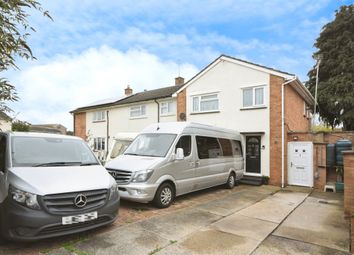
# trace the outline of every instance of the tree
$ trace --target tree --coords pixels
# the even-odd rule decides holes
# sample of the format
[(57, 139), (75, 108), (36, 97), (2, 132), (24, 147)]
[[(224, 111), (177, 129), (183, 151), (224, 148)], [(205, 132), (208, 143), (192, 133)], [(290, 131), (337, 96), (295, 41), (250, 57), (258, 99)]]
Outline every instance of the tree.
[[(37, 10), (47, 17), (51, 19), (51, 18), (47, 11), (43, 10), (39, 2), (32, 0), (0, 0), (0, 73), (10, 68), (18, 68), (15, 62), (17, 57), (28, 59), (35, 59), (30, 48), (27, 43), (27, 39), (29, 35), (29, 31), (35, 31), (35, 29), (29, 25), (27, 19), (29, 15), (26, 11), (31, 8)], [(10, 109), (6, 106), (5, 102), (10, 101), (14, 101), (18, 99), (15, 88), (7, 79), (0, 77), (0, 111), (9, 111)]]
[[(333, 128), (337, 125), (343, 124), (344, 130), (354, 130), (354, 5), (342, 6), (339, 11), (336, 11), (335, 20), (325, 25), (314, 45), (319, 50), (314, 53), (314, 57), (321, 57), (319, 72), (318, 94), (317, 98), (319, 111), (322, 120)], [(308, 73), (309, 80), (306, 85), (314, 96), (315, 94), (316, 72), (316, 64)]]
[(30, 123), (23, 121), (17, 120), (12, 123), (12, 131), (27, 132), (29, 132), (30, 128)]

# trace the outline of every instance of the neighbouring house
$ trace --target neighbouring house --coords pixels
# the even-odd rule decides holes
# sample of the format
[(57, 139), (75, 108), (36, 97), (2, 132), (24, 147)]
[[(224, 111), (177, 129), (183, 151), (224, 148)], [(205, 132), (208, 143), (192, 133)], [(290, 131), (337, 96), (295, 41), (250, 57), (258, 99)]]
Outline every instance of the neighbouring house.
[[(116, 132), (138, 132), (150, 123), (162, 121), (187, 121), (208, 124), (239, 131), (243, 135), (246, 177), (251, 181), (260, 181), (262, 176), (269, 176), (271, 184), (279, 185), (294, 184), (308, 186), (312, 186), (313, 178), (310, 174), (305, 176), (299, 172), (288, 173), (287, 164), (288, 132), (309, 132), (314, 99), (310, 93), (295, 75), (264, 66), (227, 56), (222, 55), (184, 84), (183, 78), (176, 78), (176, 86), (133, 94), (130, 88), (126, 97), (113, 102), (78, 108), (72, 112), (74, 116), (74, 134), (85, 138), (92, 137), (95, 149), (107, 149), (106, 143)], [(301, 151), (297, 147), (296, 152)]]
[(124, 91), (125, 97), (112, 98), (100, 101), (81, 107), (71, 111), (74, 117), (74, 134), (86, 140), (93, 149), (98, 157), (104, 160), (107, 154), (115, 134), (125, 132), (139, 132), (145, 127), (151, 123), (177, 121), (177, 99), (171, 96), (181, 88), (184, 82), (182, 77), (175, 78), (175, 85), (133, 94), (133, 90), (128, 86)]
[(64, 126), (60, 124), (31, 124), (29, 127), (29, 131), (32, 132), (52, 133), (55, 134), (62, 134), (66, 135), (67, 133), (67, 128)]
[(1, 111), (0, 112), (0, 131), (11, 131), (12, 127), (12, 119), (5, 113)]
[[(270, 176), (270, 184), (283, 185), (287, 184), (287, 137), (289, 131), (301, 131), (305, 132), (310, 130), (311, 116), (310, 110), (313, 106), (315, 100), (310, 93), (295, 75), (264, 66), (227, 56), (222, 55), (197, 74), (175, 93), (175, 97), (183, 95), (185, 105), (181, 106), (186, 116), (187, 121), (210, 124), (239, 131), (243, 135), (244, 141), (245, 168), (247, 176)], [(295, 184), (302, 185), (301, 180)]]

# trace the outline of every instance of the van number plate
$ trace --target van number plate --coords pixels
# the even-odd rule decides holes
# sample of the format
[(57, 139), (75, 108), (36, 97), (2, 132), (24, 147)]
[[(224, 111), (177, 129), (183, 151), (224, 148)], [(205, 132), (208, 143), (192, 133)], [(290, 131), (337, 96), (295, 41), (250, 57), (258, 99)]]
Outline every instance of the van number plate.
[(85, 222), (93, 220), (98, 218), (98, 213), (96, 212), (92, 212), (88, 213), (79, 215), (71, 216), (62, 217), (62, 225), (67, 225), (72, 224)]

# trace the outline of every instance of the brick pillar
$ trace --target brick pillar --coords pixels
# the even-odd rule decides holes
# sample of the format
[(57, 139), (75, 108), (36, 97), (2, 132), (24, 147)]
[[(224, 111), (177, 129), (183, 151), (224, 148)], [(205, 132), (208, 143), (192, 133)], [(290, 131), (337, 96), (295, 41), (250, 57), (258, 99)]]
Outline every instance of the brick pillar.
[[(282, 85), (284, 82), (284, 78), (278, 76), (270, 75), (270, 138), (270, 177), (269, 182), (270, 184), (280, 186), (282, 179), (282, 117), (282, 98), (281, 93)], [(287, 130), (285, 127), (285, 147), (285, 153), (287, 146)], [(287, 162), (285, 158), (285, 168)], [(285, 177), (285, 183), (286, 181), (286, 175)], [(286, 157), (286, 153), (284, 156)]]
[(344, 167), (344, 210), (345, 214), (351, 218), (350, 220), (351, 226), (351, 252), (353, 252), (354, 250), (354, 151), (344, 151), (343, 153)]
[(350, 250), (353, 254), (354, 252), (354, 215), (352, 215), (351, 222), (351, 245)]
[[(177, 96), (177, 120), (180, 121), (186, 121), (186, 90), (185, 88), (184, 90), (180, 92)], [(184, 114), (185, 118), (185, 119), (181, 118)]]
[(80, 137), (85, 140), (86, 140), (87, 137), (86, 132), (86, 112), (82, 112), (80, 113), (74, 113), (74, 135)]
[(346, 215), (350, 215), (351, 216), (354, 211), (354, 151), (345, 151), (344, 153), (343, 151), (344, 167), (344, 210)]

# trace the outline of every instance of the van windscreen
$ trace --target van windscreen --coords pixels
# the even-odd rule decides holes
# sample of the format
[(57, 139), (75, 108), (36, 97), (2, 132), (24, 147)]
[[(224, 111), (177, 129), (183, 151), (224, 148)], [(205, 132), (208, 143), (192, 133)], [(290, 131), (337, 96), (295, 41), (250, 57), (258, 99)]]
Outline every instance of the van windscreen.
[(12, 157), (12, 163), (13, 167), (30, 167), (53, 166), (86, 165), (94, 165), (98, 164), (97, 160), (87, 145), (82, 140), (46, 137), (12, 137), (11, 143)]
[(140, 134), (127, 149), (124, 154), (125, 155), (145, 156), (156, 157), (165, 157), (176, 137), (175, 134)]

